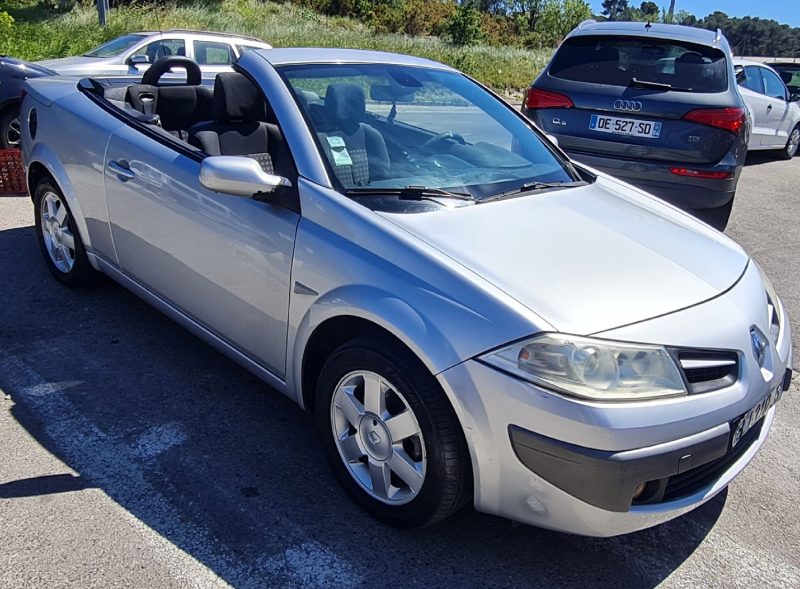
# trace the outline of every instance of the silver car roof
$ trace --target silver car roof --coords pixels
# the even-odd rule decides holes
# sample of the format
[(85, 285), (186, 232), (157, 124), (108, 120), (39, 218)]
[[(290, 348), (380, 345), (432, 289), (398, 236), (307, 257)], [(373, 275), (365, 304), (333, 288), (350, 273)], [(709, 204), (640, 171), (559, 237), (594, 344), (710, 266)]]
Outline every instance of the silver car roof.
[(451, 67), (431, 60), (405, 55), (369, 50), (364, 50), (321, 48), (280, 48), (267, 50), (257, 50), (256, 52), (273, 65), (277, 66), (290, 64), (337, 63), (371, 63), (403, 65), (432, 68), (446, 70), (454, 70)]

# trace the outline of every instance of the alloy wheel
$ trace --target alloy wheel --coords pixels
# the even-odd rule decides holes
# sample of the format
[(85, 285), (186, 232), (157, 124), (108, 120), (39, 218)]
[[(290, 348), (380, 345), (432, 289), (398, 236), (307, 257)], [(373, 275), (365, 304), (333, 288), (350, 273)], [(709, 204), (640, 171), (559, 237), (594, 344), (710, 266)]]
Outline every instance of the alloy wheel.
[(41, 225), (44, 244), (52, 262), (60, 272), (69, 273), (75, 264), (75, 240), (70, 228), (69, 213), (64, 203), (56, 193), (48, 191), (42, 196), (41, 209)]
[(787, 146), (787, 156), (790, 158), (794, 156), (797, 152), (800, 145), (800, 127), (796, 127), (790, 135)]
[(21, 129), (19, 117), (15, 117), (9, 122), (8, 126), (5, 130), (5, 144), (11, 148), (19, 148), (21, 139)]
[(408, 503), (418, 495), (424, 482), (427, 462), (423, 435), (418, 421), (406, 399), (393, 385), (378, 374), (370, 371), (356, 371), (346, 375), (339, 381), (332, 398), (330, 416), (333, 435), (340, 456), (354, 479), (370, 496), (386, 504), (397, 505)]

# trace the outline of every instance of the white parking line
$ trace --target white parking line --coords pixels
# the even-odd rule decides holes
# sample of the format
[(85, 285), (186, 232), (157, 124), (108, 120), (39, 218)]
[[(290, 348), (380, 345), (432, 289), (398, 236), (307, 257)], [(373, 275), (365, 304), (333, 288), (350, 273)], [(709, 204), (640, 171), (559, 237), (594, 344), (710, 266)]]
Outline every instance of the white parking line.
[[(241, 562), (204, 528), (185, 521), (165, 497), (147, 481), (144, 468), (151, 458), (188, 440), (188, 436), (179, 422), (153, 426), (130, 445), (104, 432), (82, 414), (63, 393), (84, 383), (77, 381), (47, 382), (22, 359), (0, 351), (0, 379), (17, 404), (23, 404), (42, 421), (46, 434), (57, 442), (59, 451), (69, 466), (92, 483), (108, 493), (153, 552), (155, 561), (164, 563), (171, 577), (190, 587), (230, 587), (229, 582), (237, 587), (292, 586), (314, 587), (358, 584), (361, 578), (351, 565), (317, 542), (303, 539), (303, 530), (283, 520), (284, 533), (279, 537), (265, 529), (262, 534), (271, 545), (286, 546), (277, 553), (266, 554), (252, 562)], [(146, 524), (136, 514), (146, 514)], [(296, 532), (286, 537), (286, 527)], [(168, 537), (162, 536), (158, 530), (166, 531)]]

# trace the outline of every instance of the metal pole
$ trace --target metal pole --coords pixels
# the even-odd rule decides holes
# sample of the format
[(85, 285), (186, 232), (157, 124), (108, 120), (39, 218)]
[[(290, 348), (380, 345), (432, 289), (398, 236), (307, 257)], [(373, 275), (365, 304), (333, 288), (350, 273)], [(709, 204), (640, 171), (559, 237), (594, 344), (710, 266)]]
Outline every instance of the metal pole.
[(97, 7), (98, 11), (99, 23), (101, 27), (105, 27), (107, 24), (107, 16), (109, 9), (109, 0), (96, 0)]

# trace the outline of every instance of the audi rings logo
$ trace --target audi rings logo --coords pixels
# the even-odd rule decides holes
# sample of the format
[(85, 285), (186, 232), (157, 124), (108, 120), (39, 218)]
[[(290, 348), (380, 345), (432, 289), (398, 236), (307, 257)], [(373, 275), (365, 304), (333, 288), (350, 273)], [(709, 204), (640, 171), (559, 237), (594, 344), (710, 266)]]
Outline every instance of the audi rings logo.
[(632, 100), (627, 100), (617, 99), (613, 104), (614, 109), (619, 110), (633, 112), (638, 112), (642, 110), (643, 106), (641, 102)]

